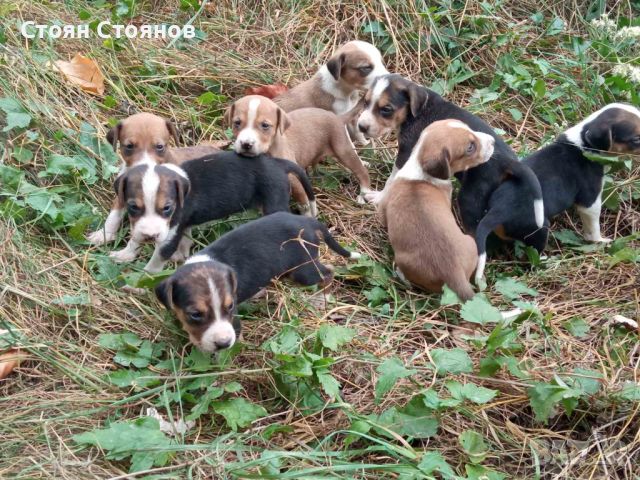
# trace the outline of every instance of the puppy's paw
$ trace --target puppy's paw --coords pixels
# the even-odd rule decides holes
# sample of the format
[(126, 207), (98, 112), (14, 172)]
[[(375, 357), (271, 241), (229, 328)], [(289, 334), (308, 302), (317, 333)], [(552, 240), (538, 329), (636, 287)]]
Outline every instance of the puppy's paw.
[(122, 290), (123, 292), (138, 296), (143, 295), (147, 292), (147, 290), (143, 288), (135, 287), (127, 285), (123, 285)]
[(481, 276), (475, 276), (474, 278), (474, 282), (479, 292), (483, 291), (486, 289), (487, 285), (485, 277), (483, 275)]
[(104, 230), (97, 230), (86, 235), (86, 238), (92, 245), (97, 246), (103, 245), (103, 244), (114, 241), (116, 237), (116, 233), (111, 233)]
[(365, 204), (367, 203), (362, 193), (356, 197), (356, 202), (361, 205)]
[(137, 255), (136, 251), (126, 248), (118, 251), (111, 252), (109, 255), (115, 262), (120, 263), (130, 262), (134, 260)]
[(379, 191), (371, 191), (364, 194), (364, 199), (369, 203), (373, 204), (377, 204), (381, 201), (383, 196), (383, 192)]
[(360, 146), (364, 146), (368, 145), (371, 141), (371, 139), (367, 137), (362, 133), (361, 132), (357, 132), (354, 136), (353, 141), (356, 145)]
[(608, 243), (612, 242), (612, 239), (604, 237), (601, 236), (600, 233), (595, 234), (589, 234), (585, 233), (583, 236), (586, 241), (597, 243)]
[(361, 163), (367, 168), (371, 167), (370, 166), (370, 162), (362, 160), (361, 159)]
[(170, 261), (177, 262), (184, 262), (188, 256), (189, 252), (187, 250), (186, 255), (184, 251), (179, 249), (180, 250), (176, 250), (170, 258)]

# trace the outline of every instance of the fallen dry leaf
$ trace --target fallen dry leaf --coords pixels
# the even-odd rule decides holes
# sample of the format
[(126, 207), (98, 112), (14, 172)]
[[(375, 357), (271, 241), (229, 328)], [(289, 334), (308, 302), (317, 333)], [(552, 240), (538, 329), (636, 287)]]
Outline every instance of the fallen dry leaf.
[(55, 65), (69, 82), (77, 85), (86, 92), (99, 95), (103, 95), (105, 90), (104, 83), (104, 78), (98, 66), (95, 61), (78, 53), (74, 57), (70, 62), (62, 61), (56, 61)]
[(260, 95), (272, 99), (288, 90), (288, 87), (283, 84), (279, 83), (272, 85), (266, 85), (255, 87), (250, 87), (245, 90), (245, 95)]
[(10, 349), (0, 355), (0, 380), (4, 379), (19, 365), (22, 360), (27, 356), (18, 349)]

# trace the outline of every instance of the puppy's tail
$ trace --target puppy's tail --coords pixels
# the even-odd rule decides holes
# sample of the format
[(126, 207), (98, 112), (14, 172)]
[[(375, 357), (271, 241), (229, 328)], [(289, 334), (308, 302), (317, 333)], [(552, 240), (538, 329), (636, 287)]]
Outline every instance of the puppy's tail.
[(285, 159), (275, 158), (274, 160), (279, 163), (287, 174), (294, 174), (300, 182), (310, 203), (310, 212), (313, 217), (317, 217), (317, 209), (315, 197), (311, 183), (304, 169), (294, 162)]
[(321, 235), (329, 248), (338, 254), (346, 258), (357, 259), (361, 257), (360, 253), (347, 250), (339, 244), (331, 234), (328, 229), (323, 223), (317, 221), (316, 229)]
[(477, 286), (483, 277), (486, 264), (486, 241), (489, 234), (505, 221), (505, 218), (500, 211), (494, 208), (485, 215), (479, 223), (475, 233), (475, 240), (478, 252), (478, 262), (475, 274), (475, 282)]
[(525, 164), (521, 162), (514, 163), (512, 170), (512, 174), (522, 185), (526, 189), (533, 199), (533, 206), (536, 226), (539, 228), (543, 227), (545, 218), (542, 192), (540, 184), (538, 179), (534, 172)]

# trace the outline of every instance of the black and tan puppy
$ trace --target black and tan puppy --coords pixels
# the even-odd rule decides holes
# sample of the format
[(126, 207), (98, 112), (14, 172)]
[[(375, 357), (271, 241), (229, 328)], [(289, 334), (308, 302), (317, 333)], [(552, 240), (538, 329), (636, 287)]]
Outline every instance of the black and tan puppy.
[(286, 277), (301, 285), (328, 284), (332, 278), (332, 268), (321, 263), (318, 258), (318, 247), (322, 238), (335, 253), (347, 258), (359, 258), (359, 253), (347, 251), (333, 238), (325, 225), (312, 218), (282, 212), (278, 212), (240, 226), (223, 236), (191, 258), (171, 276), (156, 287), (156, 293), (161, 302), (176, 315), (189, 335), (191, 341), (201, 350), (210, 353), (232, 346), (240, 334), (240, 321), (234, 317), (236, 305), (252, 297), (274, 279)]
[[(107, 140), (112, 146), (114, 150), (119, 152), (123, 161), (119, 174), (123, 174), (127, 169), (140, 164), (160, 164), (169, 163), (179, 165), (187, 160), (218, 152), (220, 149), (214, 146), (205, 144), (191, 147), (177, 147), (179, 141), (177, 129), (172, 122), (157, 115), (145, 112), (141, 112), (128, 117), (109, 130), (107, 134)], [(108, 216), (102, 229), (97, 230), (88, 234), (87, 238), (90, 243), (97, 246), (115, 240), (120, 225), (125, 212), (125, 206), (119, 203), (118, 198), (115, 198)], [(170, 148), (170, 143), (172, 138), (177, 148)]]
[(280, 211), (288, 211), (290, 186), (287, 174), (294, 173), (306, 190), (308, 198), (315, 200), (312, 187), (304, 171), (296, 163), (263, 155), (252, 158), (242, 157), (233, 152), (222, 152), (186, 162), (180, 167), (170, 164), (159, 165), (145, 164), (136, 166), (117, 178), (115, 188), (119, 199), (127, 209), (131, 226), (130, 240), (124, 249), (110, 254), (117, 261), (130, 261), (134, 259), (142, 243), (155, 241), (155, 251), (145, 270), (149, 272), (159, 272), (170, 258), (183, 259), (189, 254), (190, 242), (187, 236), (191, 227), (253, 208), (261, 208), (264, 215)]
[[(536, 225), (543, 226), (544, 210), (540, 185), (534, 173), (525, 165), (519, 162), (514, 152), (494, 131), (488, 124), (478, 117), (446, 100), (436, 93), (395, 74), (389, 74), (377, 78), (364, 96), (364, 109), (358, 120), (358, 127), (363, 134), (370, 137), (379, 137), (393, 130), (398, 130), (398, 153), (392, 174), (388, 182), (392, 181), (397, 171), (404, 166), (425, 127), (438, 120), (457, 119), (467, 125), (473, 130), (491, 135), (495, 140), (494, 153), (489, 161), (469, 170), (455, 174), (462, 184), (457, 200), (460, 210), (461, 219), (467, 233), (475, 233), (485, 216), (491, 193), (505, 180), (511, 178), (517, 183), (519, 189), (527, 193), (532, 202), (523, 213), (533, 219)], [(375, 202), (380, 200), (385, 191), (364, 195)], [(485, 253), (477, 241), (480, 256)], [(481, 276), (483, 268), (479, 268)]]
[(484, 240), (493, 229), (502, 239), (518, 239), (542, 252), (547, 242), (549, 220), (575, 205), (583, 224), (583, 235), (586, 240), (596, 242), (607, 242), (611, 240), (602, 237), (599, 219), (601, 210), (604, 169), (602, 165), (586, 157), (584, 153), (609, 154), (640, 154), (640, 110), (627, 104), (613, 103), (597, 111), (559, 136), (554, 142), (522, 160), (537, 176), (542, 187), (545, 211), (545, 226), (539, 229), (526, 214), (527, 205), (531, 200), (531, 196), (520, 190), (514, 182), (506, 181), (491, 196), (488, 213), (482, 229), (478, 229), (478, 238)]

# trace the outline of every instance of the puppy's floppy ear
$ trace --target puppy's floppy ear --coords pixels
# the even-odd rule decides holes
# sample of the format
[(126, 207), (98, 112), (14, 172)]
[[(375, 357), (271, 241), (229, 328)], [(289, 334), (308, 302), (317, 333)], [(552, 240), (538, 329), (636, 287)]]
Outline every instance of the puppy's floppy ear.
[(417, 84), (411, 82), (407, 89), (407, 94), (409, 98), (410, 111), (414, 118), (418, 114), (420, 110), (426, 103), (428, 99), (428, 91), (424, 88)]
[(176, 175), (175, 183), (178, 199), (178, 204), (181, 209), (184, 205), (184, 201), (190, 190), (190, 181), (186, 178), (181, 175)]
[(343, 52), (342, 54), (333, 56), (327, 63), (326, 65), (329, 71), (333, 77), (337, 80), (340, 78), (341, 71), (345, 60), (345, 55)]
[(173, 306), (172, 294), (173, 286), (173, 282), (172, 277), (170, 277), (157, 284), (154, 290), (157, 297), (160, 302), (169, 310), (171, 310)]
[(235, 103), (226, 109), (224, 116), (224, 123), (229, 127), (231, 127), (231, 125), (233, 118), (235, 110)]
[(179, 147), (179, 134), (177, 128), (170, 120), (166, 120), (166, 126), (169, 132), (172, 136), (174, 140), (176, 148), (178, 145)]
[(112, 128), (107, 132), (107, 136), (106, 137), (107, 141), (111, 144), (115, 152), (117, 149), (117, 145), (121, 131), (122, 127), (122, 122), (120, 121)]
[(282, 108), (278, 107), (277, 112), (277, 125), (276, 127), (280, 134), (282, 134), (290, 127), (291, 123), (289, 118), (285, 111)]
[(584, 137), (587, 144), (586, 146), (599, 150), (608, 151), (611, 147), (613, 142), (611, 125), (609, 123), (601, 122), (597, 123), (593, 122), (585, 126)]
[(117, 177), (114, 183), (114, 189), (116, 193), (118, 203), (123, 209), (125, 205), (125, 200), (127, 181), (127, 173), (125, 172)]
[(237, 277), (234, 270), (230, 268), (229, 268), (226, 275), (228, 283), (231, 285), (231, 289), (234, 296), (235, 297), (237, 293)]
[(443, 148), (439, 155), (426, 161), (423, 165), (424, 172), (428, 175), (432, 177), (444, 180), (448, 180), (451, 176), (451, 171), (449, 163), (450, 159), (449, 151), (445, 148)]

